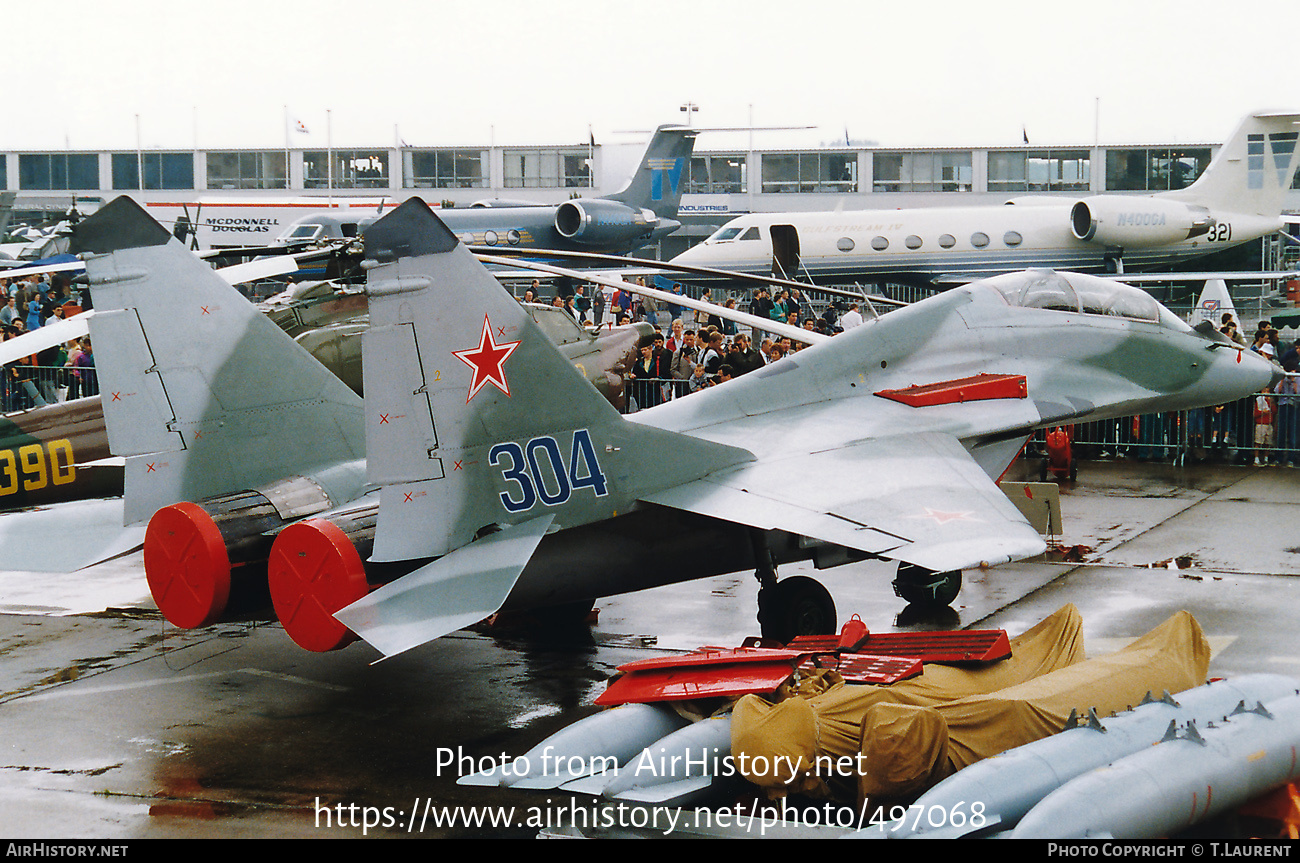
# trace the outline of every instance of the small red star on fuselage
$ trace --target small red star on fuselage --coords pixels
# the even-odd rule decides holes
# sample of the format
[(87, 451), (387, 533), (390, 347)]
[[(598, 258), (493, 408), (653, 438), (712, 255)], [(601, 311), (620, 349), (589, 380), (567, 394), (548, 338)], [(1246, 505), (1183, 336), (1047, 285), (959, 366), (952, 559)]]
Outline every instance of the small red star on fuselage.
[(474, 371), (474, 376), (466, 398), (467, 403), (489, 382), (506, 395), (510, 397), (510, 391), (503, 367), (505, 361), (522, 342), (517, 341), (498, 344), (494, 341), (489, 320), (486, 314), (479, 345), (475, 348), (451, 352)]
[(937, 510), (930, 507), (923, 507), (924, 511), (923, 513), (910, 516), (912, 518), (923, 518), (932, 519), (940, 524), (944, 524), (950, 521), (958, 520), (967, 521), (980, 521), (980, 519), (973, 518), (970, 511), (952, 512)]

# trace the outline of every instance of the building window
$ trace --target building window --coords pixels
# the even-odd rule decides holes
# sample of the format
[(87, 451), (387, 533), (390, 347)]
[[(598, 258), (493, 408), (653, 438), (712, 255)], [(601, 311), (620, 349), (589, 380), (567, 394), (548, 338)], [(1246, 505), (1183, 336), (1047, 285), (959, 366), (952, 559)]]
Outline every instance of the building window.
[(288, 178), (286, 155), (283, 151), (266, 152), (208, 152), (207, 157), (207, 189), (288, 189)]
[(967, 192), (972, 190), (973, 174), (971, 150), (946, 152), (879, 153), (874, 156), (873, 190), (877, 192), (943, 191), (950, 192)]
[[(189, 153), (113, 153), (112, 158), (112, 187), (117, 190), (144, 189), (194, 189), (193, 155)], [(144, 183), (140, 183), (140, 171), (143, 167)]]
[(1166, 149), (1116, 149), (1107, 151), (1105, 186), (1108, 191), (1161, 191), (1186, 188), (1198, 178), (1210, 161), (1212, 152), (1208, 148)]
[(404, 151), (404, 185), (408, 188), (487, 188), (488, 184), (484, 167), (487, 161), (487, 152), (482, 150), (450, 150)]
[(1087, 191), (1090, 187), (1090, 154), (1087, 150), (1027, 151), (990, 152), (988, 156), (988, 191)]
[(508, 188), (591, 188), (590, 153), (586, 148), (569, 149), (507, 150), (503, 153), (504, 171), (504, 186)]
[(303, 153), (304, 165), (304, 187), (309, 188), (329, 188), (331, 183), (330, 158), (332, 154), (332, 188), (386, 188), (389, 184), (388, 155), (387, 151), (354, 151), (336, 150), (331, 153), (327, 151), (307, 151)]
[(92, 190), (100, 188), (97, 154), (77, 154), (58, 153), (54, 154), (19, 154), (19, 188), (26, 190)]
[(7, 166), (6, 157), (4, 154), (0, 154), (0, 189), (7, 189)]
[(817, 193), (821, 192), (844, 193), (858, 191), (858, 154), (836, 153), (789, 153), (785, 154), (763, 154), (762, 159), (762, 192), (767, 193)]
[(746, 157), (742, 155), (709, 155), (692, 157), (685, 192), (692, 194), (722, 194), (743, 193), (747, 191), (747, 172)]

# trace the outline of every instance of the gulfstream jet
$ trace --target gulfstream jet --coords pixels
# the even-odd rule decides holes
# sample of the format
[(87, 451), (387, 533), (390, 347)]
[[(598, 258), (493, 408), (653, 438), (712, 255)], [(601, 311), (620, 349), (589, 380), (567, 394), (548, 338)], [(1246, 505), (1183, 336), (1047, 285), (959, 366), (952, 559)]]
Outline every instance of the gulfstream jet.
[(1282, 200), (1295, 174), (1300, 114), (1259, 112), (1245, 117), (1200, 177), (1188, 188), (1148, 195), (1106, 194), (1074, 199), (1052, 196), (1018, 198), (1003, 206), (938, 207), (882, 210), (748, 214), (728, 222), (704, 242), (675, 257), (671, 263), (830, 282), (879, 279), (926, 284), (958, 282), (1029, 267), (1117, 273), (1163, 266), (1228, 248), (1280, 230)]

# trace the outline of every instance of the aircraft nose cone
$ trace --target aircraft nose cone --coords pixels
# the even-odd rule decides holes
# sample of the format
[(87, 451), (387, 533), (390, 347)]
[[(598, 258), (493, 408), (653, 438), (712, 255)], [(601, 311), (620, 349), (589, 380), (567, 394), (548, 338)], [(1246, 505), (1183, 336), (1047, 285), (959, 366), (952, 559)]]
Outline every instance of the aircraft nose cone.
[(1213, 357), (1206, 376), (1187, 393), (1191, 398), (1189, 403), (1201, 406), (1229, 403), (1261, 391), (1265, 386), (1276, 380), (1277, 367), (1259, 355), (1249, 350), (1233, 349), (1224, 349), (1209, 352)]
[(1258, 392), (1266, 386), (1273, 386), (1281, 379), (1282, 373), (1281, 369), (1263, 357), (1249, 350), (1242, 350), (1238, 354), (1241, 363), (1233, 363), (1239, 366), (1239, 374), (1235, 376), (1245, 386), (1253, 387), (1249, 392)]
[(687, 249), (670, 259), (669, 263), (690, 263), (696, 256), (694, 253), (694, 247)]
[(1286, 373), (1281, 368), (1275, 367), (1273, 370), (1272, 378), (1270, 384), (1270, 389), (1276, 391), (1276, 387), (1285, 379)]

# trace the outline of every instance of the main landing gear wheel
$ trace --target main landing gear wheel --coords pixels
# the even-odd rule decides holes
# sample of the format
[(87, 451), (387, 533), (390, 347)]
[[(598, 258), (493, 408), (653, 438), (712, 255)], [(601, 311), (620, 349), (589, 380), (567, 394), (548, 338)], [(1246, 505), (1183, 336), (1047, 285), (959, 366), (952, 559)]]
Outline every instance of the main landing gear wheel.
[(962, 587), (962, 571), (937, 573), (909, 564), (899, 563), (896, 579), (892, 582), (895, 594), (910, 604), (926, 607), (936, 608), (950, 606)]
[(817, 580), (804, 576), (793, 576), (763, 588), (758, 595), (759, 612), (758, 617), (763, 637), (786, 643), (798, 635), (834, 634), (838, 631), (834, 602), (828, 591)]

